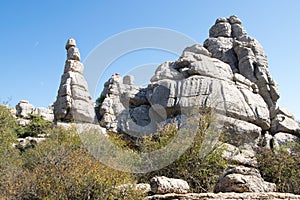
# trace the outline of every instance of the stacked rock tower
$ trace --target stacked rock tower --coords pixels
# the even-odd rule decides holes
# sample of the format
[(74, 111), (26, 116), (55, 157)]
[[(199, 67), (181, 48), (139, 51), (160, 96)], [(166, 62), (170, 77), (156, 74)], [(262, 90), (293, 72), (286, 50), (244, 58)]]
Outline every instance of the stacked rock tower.
[(209, 31), (209, 38), (204, 42), (204, 46), (212, 53), (212, 57), (216, 58), (230, 65), (232, 69), (233, 73), (239, 73), (249, 80), (254, 83), (252, 86), (264, 99), (270, 109), (274, 109), (276, 103), (280, 96), (277, 87), (268, 70), (268, 65), (267, 58), (264, 52), (263, 48), (257, 40), (247, 35), (247, 33), (243, 27), (240, 19), (235, 16), (231, 16), (230, 18), (220, 18), (216, 20), (215, 25), (213, 25)]
[(83, 74), (84, 69), (84, 65), (80, 61), (80, 53), (76, 45), (76, 41), (71, 37), (67, 42), (65, 47), (67, 51), (67, 59), (65, 63), (64, 72), (61, 78), (61, 81), (56, 101), (54, 104), (54, 112), (55, 120), (60, 121), (71, 121), (80, 122), (91, 123), (95, 122), (95, 117), (94, 104), (90, 95), (88, 91), (88, 86)]

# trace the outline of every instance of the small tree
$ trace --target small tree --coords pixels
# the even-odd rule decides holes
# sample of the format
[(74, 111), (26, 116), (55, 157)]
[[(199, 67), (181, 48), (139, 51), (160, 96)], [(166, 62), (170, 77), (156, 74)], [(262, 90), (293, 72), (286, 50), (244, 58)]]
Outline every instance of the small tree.
[[(191, 119), (191, 123), (197, 124), (196, 134), (194, 138), (194, 141), (184, 154), (180, 156), (177, 160), (168, 166), (162, 169), (148, 173), (136, 175), (139, 181), (144, 182), (155, 176), (165, 176), (173, 178), (180, 178), (185, 180), (189, 183), (192, 192), (212, 192), (220, 174), (226, 169), (227, 163), (222, 156), (223, 150), (219, 144), (214, 147), (208, 147), (205, 145), (211, 145), (204, 142), (205, 138), (213, 138), (218, 134), (213, 130), (209, 128), (213, 124), (212, 114), (213, 111), (209, 109), (202, 109)], [(146, 137), (144, 141), (144, 147), (143, 151), (152, 151), (160, 148), (164, 146), (176, 135), (178, 130), (176, 124), (169, 124), (152, 137)], [(203, 153), (203, 149), (211, 149), (204, 154)], [(190, 130), (187, 127), (187, 133), (196, 130)]]

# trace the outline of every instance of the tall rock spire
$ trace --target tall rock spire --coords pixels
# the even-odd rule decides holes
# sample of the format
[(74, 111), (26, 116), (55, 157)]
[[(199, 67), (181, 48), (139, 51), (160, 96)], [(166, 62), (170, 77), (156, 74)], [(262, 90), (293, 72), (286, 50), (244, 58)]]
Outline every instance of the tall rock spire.
[(67, 51), (67, 59), (65, 63), (64, 72), (61, 78), (61, 81), (56, 101), (54, 104), (54, 112), (55, 120), (60, 121), (68, 121), (83, 122), (92, 123), (95, 121), (95, 117), (94, 104), (92, 100), (91, 96), (88, 91), (87, 83), (83, 75), (84, 65), (80, 61), (80, 52), (76, 46), (76, 42), (73, 38), (69, 38), (65, 47)]

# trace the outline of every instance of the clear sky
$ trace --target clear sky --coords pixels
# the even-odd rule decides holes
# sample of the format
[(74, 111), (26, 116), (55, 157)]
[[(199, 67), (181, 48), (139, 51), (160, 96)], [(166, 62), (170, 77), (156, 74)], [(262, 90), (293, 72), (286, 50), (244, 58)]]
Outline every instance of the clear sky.
[[(14, 107), (20, 99), (26, 99), (36, 106), (47, 106), (55, 101), (66, 57), (64, 46), (69, 37), (75, 37), (83, 61), (95, 47), (111, 36), (130, 29), (148, 27), (159, 27), (176, 30), (192, 38), (201, 44), (208, 36), (208, 31), (218, 17), (228, 17), (234, 14), (240, 18), (249, 35), (255, 38), (263, 45), (269, 61), (269, 69), (273, 77), (278, 84), (281, 95), (279, 103), (293, 112), (298, 120), (300, 119), (300, 108), (298, 104), (300, 97), (300, 68), (299, 64), (300, 30), (300, 0), (279, 1), (275, 0), (253, 0), (249, 1), (227, 0), (213, 0), (208, 1), (200, 0), (159, 0), (143, 1), (139, 0), (81, 1), (77, 0), (69, 1), (54, 0), (44, 1), (11, 1), (0, 1), (0, 61), (1, 72), (0, 77), (0, 99), (1, 103), (11, 98), (9, 104)], [(161, 63), (167, 60), (173, 60), (177, 57), (162, 52), (153, 54), (149, 50), (149, 55), (145, 52), (135, 57), (131, 55), (126, 59), (114, 63), (119, 65), (115, 72), (121, 72), (135, 64), (150, 63)]]

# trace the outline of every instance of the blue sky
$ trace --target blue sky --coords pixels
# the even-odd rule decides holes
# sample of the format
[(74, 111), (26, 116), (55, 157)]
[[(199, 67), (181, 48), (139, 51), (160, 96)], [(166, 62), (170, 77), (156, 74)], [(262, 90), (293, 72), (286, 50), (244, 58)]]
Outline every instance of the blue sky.
[[(148, 1), (134, 0), (118, 1), (114, 0), (108, 1), (60, 1), (56, 0), (50, 1), (10, 1), (0, 1), (0, 25), (1, 29), (0, 38), (0, 65), (1, 69), (0, 78), (0, 102), (5, 101), (11, 97), (9, 104), (13, 107), (20, 99), (26, 99), (36, 106), (47, 106), (55, 101), (66, 57), (64, 46), (69, 37), (75, 37), (83, 61), (94, 48), (111, 36), (130, 29), (148, 27), (158, 27), (170, 29), (180, 32), (192, 38), (201, 44), (208, 36), (208, 31), (218, 17), (228, 17), (233, 14), (239, 15), (249, 35), (253, 36), (263, 45), (269, 61), (269, 70), (279, 86), (281, 97), (279, 104), (285, 106), (295, 114), (297, 119), (300, 119), (300, 109), (298, 105), (300, 97), (300, 86), (299, 82), (300, 68), (298, 59), (300, 43), (299, 37), (300, 33), (300, 1), (296, 0), (283, 1), (271, 0), (255, 0), (247, 1), (219, 0), (211, 1), (189, 0), (185, 1), (173, 0), (154, 0)], [(156, 52), (146, 51), (130, 55), (125, 59), (120, 59), (114, 63), (116, 72), (123, 72), (133, 66), (145, 63), (161, 63), (167, 60), (174, 60), (176, 56), (163, 52)]]

